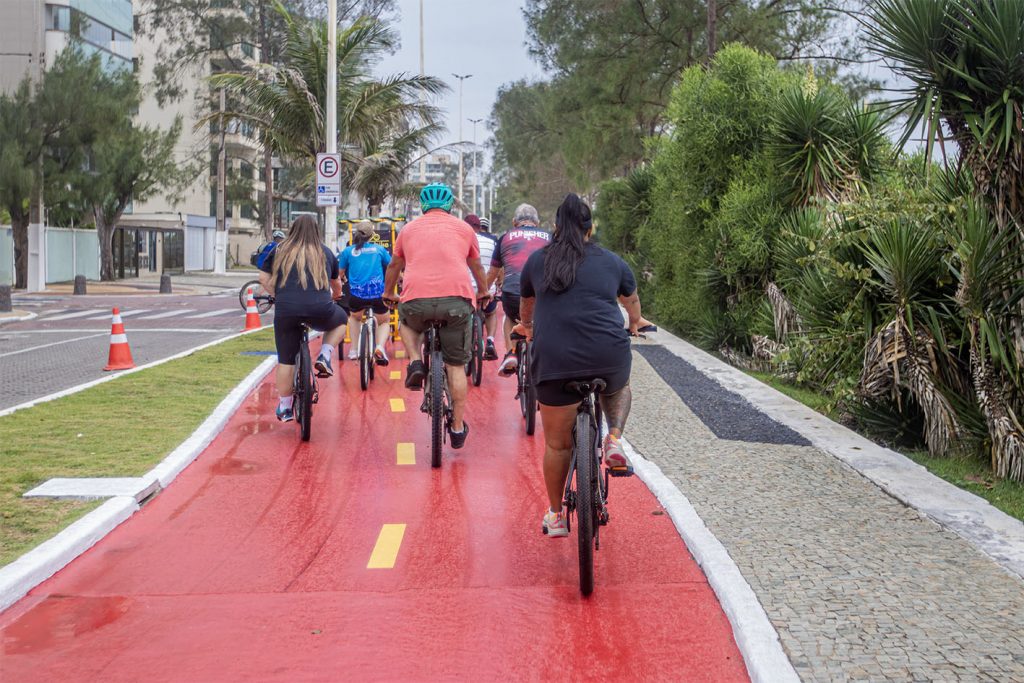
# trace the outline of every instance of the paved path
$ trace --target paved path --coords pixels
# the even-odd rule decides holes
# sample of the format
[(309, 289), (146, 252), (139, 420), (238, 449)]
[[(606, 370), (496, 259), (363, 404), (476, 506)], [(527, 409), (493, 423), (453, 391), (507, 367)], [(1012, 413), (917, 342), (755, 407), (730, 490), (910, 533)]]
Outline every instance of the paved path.
[[(37, 314), (32, 320), (0, 325), (0, 409), (18, 405), (108, 375), (102, 370), (108, 357), (111, 310), (115, 305), (121, 309), (134, 361), (138, 365), (161, 359), (243, 330), (244, 312), (238, 303), (236, 286), (221, 288), (217, 294), (189, 295), (155, 295), (151, 294), (67, 296), (49, 295), (19, 295), (19, 306)], [(263, 324), (272, 324), (273, 312), (263, 315)]]
[(662, 347), (647, 345), (634, 354), (634, 407), (627, 435), (636, 448), (659, 466), (691, 502), (710, 529), (725, 546), (760, 599), (798, 673), (806, 681), (1024, 681), (1024, 583), (958, 537), (906, 507), (838, 460), (813, 448), (795, 432), (770, 420)]
[(579, 595), (575, 539), (549, 539), (539, 532), (545, 502), (540, 468), (541, 438), (524, 436), (511, 381), (498, 379), (490, 362), (483, 387), (471, 390), (469, 443), (463, 451), (447, 451), (441, 470), (429, 468), (428, 420), (416, 410), (419, 398), (384, 371), (367, 394), (359, 391), (354, 364), (345, 363), (339, 379), (324, 382), (311, 443), (301, 445), (295, 425), (280, 425), (271, 417), (275, 399), (267, 381), (250, 397), (211, 446), (174, 484), (101, 542), (0, 617), (5, 676), (18, 681), (104, 681), (495, 680), (617, 680), (744, 681), (747, 676), (728, 623), (707, 582), (659, 505), (638, 479), (612, 481), (611, 524), (603, 530), (596, 566), (596, 592), (587, 600)]

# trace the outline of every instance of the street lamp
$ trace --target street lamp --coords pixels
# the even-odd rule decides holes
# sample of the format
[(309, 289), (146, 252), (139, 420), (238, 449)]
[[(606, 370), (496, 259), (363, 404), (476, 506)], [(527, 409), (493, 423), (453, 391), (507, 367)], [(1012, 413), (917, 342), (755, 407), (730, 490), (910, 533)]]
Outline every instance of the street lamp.
[(476, 125), (482, 121), (482, 118), (468, 119), (473, 125), (473, 180), (473, 213), (478, 215), (478, 199), (477, 190), (479, 178), (479, 172), (477, 166), (478, 162), (476, 144)]
[[(460, 205), (463, 200), (463, 159), (462, 144), (463, 140), (462, 123), (463, 122), (462, 111), (463, 81), (471, 77), (472, 74), (461, 75), (453, 73), (452, 75), (459, 80), (459, 130), (458, 134), (459, 152), (459, 168), (458, 197)], [(460, 217), (464, 213), (460, 206)]]
[[(337, 28), (337, 0), (328, 0), (328, 36), (326, 104), (326, 114), (325, 129), (326, 147), (325, 152), (333, 154), (337, 152)], [(328, 205), (325, 211), (325, 230), (327, 244), (333, 252), (337, 247), (337, 205)]]

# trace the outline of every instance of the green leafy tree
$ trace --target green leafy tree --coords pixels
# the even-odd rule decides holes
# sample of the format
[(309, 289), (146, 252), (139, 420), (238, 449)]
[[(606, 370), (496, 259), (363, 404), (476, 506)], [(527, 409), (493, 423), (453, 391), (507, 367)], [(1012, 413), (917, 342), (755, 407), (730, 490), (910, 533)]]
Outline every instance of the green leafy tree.
[(34, 124), (29, 83), (25, 80), (12, 95), (0, 95), (0, 202), (9, 216), (12, 225), (15, 259), (15, 286), (22, 289), (27, 285), (27, 271), (29, 208), (29, 198), (37, 183), (36, 167), (41, 147), (40, 131)]

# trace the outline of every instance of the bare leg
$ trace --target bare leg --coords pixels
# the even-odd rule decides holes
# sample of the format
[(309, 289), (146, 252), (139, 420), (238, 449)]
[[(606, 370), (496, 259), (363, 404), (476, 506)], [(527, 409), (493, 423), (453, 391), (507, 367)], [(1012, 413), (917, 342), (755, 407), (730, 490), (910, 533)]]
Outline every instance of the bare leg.
[(545, 441), (545, 452), (543, 464), (545, 483), (551, 511), (561, 512), (565, 484), (571, 459), (572, 445), (572, 428), (575, 421), (577, 406), (548, 406), (541, 404), (540, 411)]
[(323, 345), (334, 347), (338, 345), (342, 340), (344, 336), (345, 328), (344, 324), (339, 326), (331, 330), (325, 332), (323, 338)]
[(387, 313), (376, 315), (375, 316), (377, 322), (376, 341), (377, 346), (384, 348), (390, 335), (390, 315)]
[(496, 332), (497, 324), (497, 315), (496, 311), (487, 315), (485, 319), (485, 324), (486, 336), (489, 338), (493, 338)]
[(451, 365), (446, 363), (448, 381), (453, 403), (453, 416), (451, 428), (453, 432), (461, 432), (464, 427), (463, 421), (466, 398), (468, 390), (468, 383), (464, 365)]
[(359, 317), (354, 313), (349, 316), (348, 325), (348, 335), (350, 342), (350, 352), (358, 349), (358, 345), (361, 321), (357, 319)]
[(422, 339), (423, 335), (404, 324), (400, 324), (400, 335), (410, 362), (421, 361)]
[(295, 366), (294, 364), (291, 365), (279, 364), (276, 369), (275, 374), (275, 381), (277, 390), (280, 397), (288, 397), (293, 395)]
[(609, 432), (616, 437), (621, 437), (631, 408), (631, 389), (628, 384), (617, 392), (601, 396), (601, 405)]
[(504, 336), (506, 353), (514, 349), (514, 347), (511, 338), (511, 332), (516, 322), (512, 320), (507, 316), (504, 319)]

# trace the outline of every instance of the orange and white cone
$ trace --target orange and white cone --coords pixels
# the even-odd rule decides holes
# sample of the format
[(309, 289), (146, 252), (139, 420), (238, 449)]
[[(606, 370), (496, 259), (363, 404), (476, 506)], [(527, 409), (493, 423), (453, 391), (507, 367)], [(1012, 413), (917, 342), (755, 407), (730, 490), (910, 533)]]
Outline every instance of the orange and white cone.
[(108, 362), (104, 370), (108, 371), (129, 369), (135, 367), (130, 350), (119, 309), (115, 306), (112, 313), (112, 326)]
[(261, 319), (255, 303), (253, 289), (250, 287), (247, 291), (245, 324), (244, 331), (252, 330), (261, 328)]

